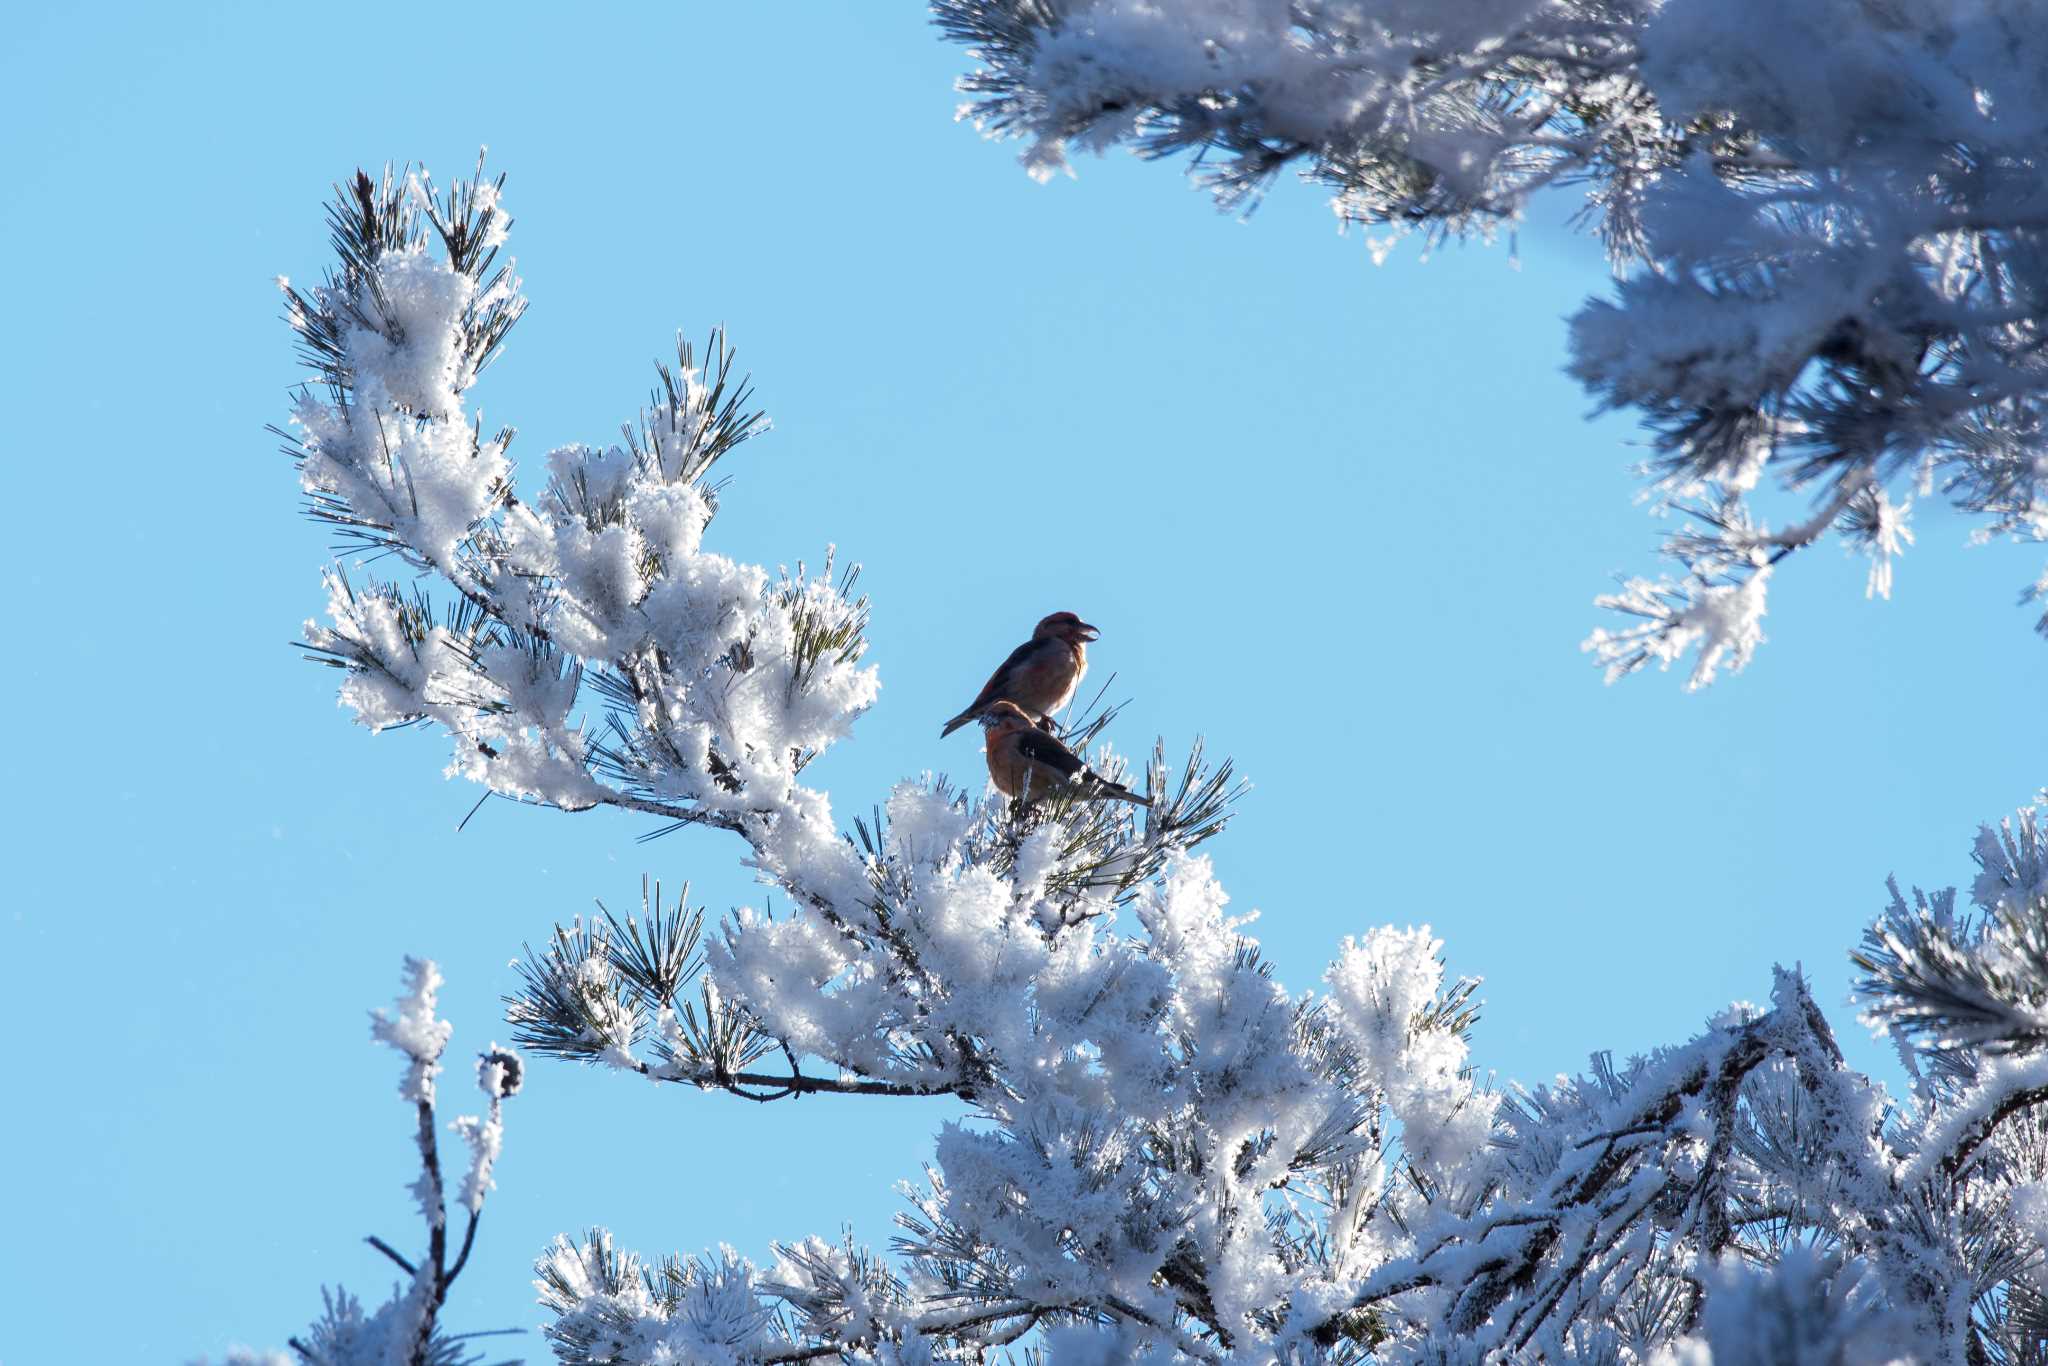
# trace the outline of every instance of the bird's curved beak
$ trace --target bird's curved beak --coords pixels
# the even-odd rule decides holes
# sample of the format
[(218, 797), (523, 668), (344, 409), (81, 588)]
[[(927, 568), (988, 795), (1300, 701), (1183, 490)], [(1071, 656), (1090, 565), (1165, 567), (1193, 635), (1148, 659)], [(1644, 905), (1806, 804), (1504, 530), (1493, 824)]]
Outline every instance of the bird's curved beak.
[(1084, 622), (1077, 626), (1076, 631), (1084, 641), (1092, 642), (1100, 638), (1101, 632), (1097, 627)]

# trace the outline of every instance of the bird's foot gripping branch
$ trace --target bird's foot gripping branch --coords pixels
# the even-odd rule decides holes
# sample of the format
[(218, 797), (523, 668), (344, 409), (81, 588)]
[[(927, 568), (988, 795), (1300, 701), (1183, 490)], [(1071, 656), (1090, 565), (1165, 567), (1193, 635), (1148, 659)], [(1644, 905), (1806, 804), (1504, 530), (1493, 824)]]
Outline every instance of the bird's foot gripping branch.
[(1780, 973), (1768, 1008), (1734, 1007), (1692, 1042), (1528, 1093), (1482, 1087), (1467, 1057), (1476, 982), (1448, 980), (1429, 930), (1384, 928), (1344, 941), (1320, 992), (1292, 995), (1276, 982), (1196, 846), (1221, 829), (1236, 789), (1227, 766), (1153, 756), (1139, 790), (1099, 745), (1105, 716), (1072, 729), (1049, 760), (1031, 709), (1007, 696), (989, 736), (1054, 769), (1046, 794), (1019, 781), (1020, 809), (928, 779), (903, 783), (847, 838), (800, 774), (876, 696), (851, 578), (774, 575), (707, 550), (712, 465), (762, 428), (721, 338), (699, 359), (685, 348), (619, 446), (555, 450), (540, 495), (516, 493), (508, 442), (465, 413), (464, 397), (522, 307), (513, 278), (494, 263), (507, 226), (495, 181), (432, 186), (393, 175), (351, 181), (331, 213), (340, 263), (322, 286), (286, 298), (317, 383), (300, 394), (290, 441), (318, 517), (417, 571), (429, 590), (330, 576), (330, 616), (308, 638), (365, 725), (438, 724), (454, 738), (452, 769), (504, 797), (574, 810), (605, 804), (734, 833), (787, 912), (736, 911), (713, 929), (685, 898), (563, 927), (524, 960), (510, 1018), (533, 1050), (746, 1098), (943, 1096), (959, 1103), (887, 1262), (852, 1241), (787, 1243), (766, 1270), (733, 1255), (643, 1263), (600, 1233), (549, 1247), (539, 1270), (553, 1352), (565, 1364), (972, 1361), (1029, 1335), (1057, 1362), (1641, 1361), (1736, 1346), (1742, 1326), (1954, 1360), (2026, 1360), (2040, 1336), (2048, 989), (2048, 865), (2033, 817), (1980, 843), (1976, 919), (1943, 898), (1889, 909), (1866, 948), (1865, 1003), (1915, 1063), (1916, 1094), (1899, 1104), (1846, 1066), (1801, 980)]

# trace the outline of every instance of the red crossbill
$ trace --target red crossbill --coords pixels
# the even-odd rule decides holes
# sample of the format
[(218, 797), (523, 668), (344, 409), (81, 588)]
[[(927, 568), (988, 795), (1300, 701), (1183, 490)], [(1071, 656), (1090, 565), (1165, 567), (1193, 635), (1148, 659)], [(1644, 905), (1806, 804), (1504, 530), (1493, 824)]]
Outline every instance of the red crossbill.
[(1091, 771), (1063, 742), (1038, 728), (1024, 710), (1006, 699), (991, 703), (981, 719), (986, 733), (986, 754), (990, 775), (999, 791), (1026, 804), (1067, 792), (1081, 800), (1116, 800), (1149, 807), (1153, 800)]
[(1000, 665), (971, 704), (943, 726), (942, 737), (979, 718), (998, 700), (1010, 701), (1043, 727), (1049, 728), (1051, 715), (1069, 703), (1087, 669), (1086, 644), (1099, 638), (1099, 631), (1071, 612), (1057, 612), (1040, 620), (1030, 640), (1016, 648)]

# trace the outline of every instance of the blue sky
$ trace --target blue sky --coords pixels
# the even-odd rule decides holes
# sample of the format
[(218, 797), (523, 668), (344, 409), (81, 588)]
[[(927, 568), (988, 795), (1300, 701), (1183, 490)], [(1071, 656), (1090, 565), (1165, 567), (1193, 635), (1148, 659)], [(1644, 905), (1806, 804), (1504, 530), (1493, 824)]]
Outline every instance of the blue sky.
[[(1850, 948), (1892, 874), (1931, 886), (1967, 879), (1970, 835), (2040, 785), (2042, 648), (2012, 596), (2039, 571), (2039, 550), (1965, 547), (1960, 519), (1927, 515), (1890, 605), (1863, 600), (1863, 566), (1825, 545), (1779, 575), (1758, 663), (1697, 697), (1656, 675), (1606, 689), (1578, 649), (1610, 573), (1651, 569), (1656, 527), (1633, 502), (1631, 426), (1600, 418), (1560, 368), (1564, 318), (1603, 278), (1595, 248), (1544, 226), (1505, 247), (1402, 253), (1378, 269), (1310, 189), (1286, 185), (1246, 224), (1215, 214), (1174, 169), (1111, 157), (1047, 187), (951, 118), (963, 61), (914, 8), (759, 5), (566, 10), (119, 6), (25, 11), (0, 56), (1, 236), (11, 268), (0, 364), (11, 473), (6, 826), (15, 889), (0, 919), (14, 1025), (4, 1067), (0, 1361), (181, 1360), (237, 1342), (281, 1346), (335, 1281), (380, 1298), (392, 1279), (362, 1235), (417, 1242), (395, 1056), (368, 1043), (363, 1011), (390, 998), (403, 952), (440, 960), (459, 1051), (499, 1038), (511, 957), (595, 898), (630, 905), (644, 871), (718, 909), (757, 900), (728, 838), (698, 831), (637, 845), (641, 821), (490, 806), (457, 834), (476, 793), (443, 781), (440, 738), (356, 731), (290, 644), (318, 603), (324, 545), (268, 435), (297, 373), (271, 278), (321, 271), (327, 184), (384, 158), (424, 160), (445, 179), (490, 143), (533, 307), (476, 398), (530, 466), (553, 444), (611, 437), (675, 335), (728, 323), (777, 430), (736, 457), (715, 544), (749, 560), (815, 562), (829, 541), (866, 566), (882, 701), (816, 772), (848, 819), (909, 773), (977, 773), (975, 738), (935, 733), (1037, 615), (1069, 607), (1104, 627), (1097, 677), (1116, 671), (1124, 748), (1204, 734), (1257, 783), (1214, 860), (1289, 984), (1312, 986), (1342, 936), (1382, 922), (1433, 924), (1454, 970), (1486, 978), (1474, 1058), (1489, 1073), (1528, 1080), (1685, 1036), (1730, 999), (1763, 997), (1773, 961), (1804, 963), (1861, 1063), (1882, 1064), (1842, 1003)], [(529, 1261), (550, 1236), (602, 1223), (647, 1253), (854, 1230), (879, 1243), (948, 1106), (817, 1097), (763, 1108), (542, 1062), (510, 1110), (500, 1186), (448, 1315), (457, 1327), (532, 1326)], [(1041, 510), (1029, 560), (996, 550), (990, 524), (1026, 498)]]

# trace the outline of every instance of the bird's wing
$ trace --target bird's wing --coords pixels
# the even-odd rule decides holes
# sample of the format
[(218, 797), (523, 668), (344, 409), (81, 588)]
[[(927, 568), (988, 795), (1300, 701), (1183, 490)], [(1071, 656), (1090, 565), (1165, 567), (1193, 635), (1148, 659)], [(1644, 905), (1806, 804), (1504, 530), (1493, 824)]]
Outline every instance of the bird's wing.
[(966, 711), (972, 712), (985, 707), (1000, 698), (1015, 673), (1031, 662), (1035, 652), (1045, 642), (1033, 640), (1020, 645), (997, 667)]
[(1056, 738), (1041, 731), (1033, 729), (1019, 732), (1016, 743), (1021, 754), (1029, 761), (1053, 770), (1062, 777), (1070, 780), (1083, 771), (1085, 767), (1082, 760)]
[(965, 708), (944, 724), (941, 734), (943, 738), (976, 718), (1008, 690), (1017, 671), (1029, 663), (1034, 647), (1043, 642), (1028, 641), (1015, 649), (992, 674), (976, 698)]

